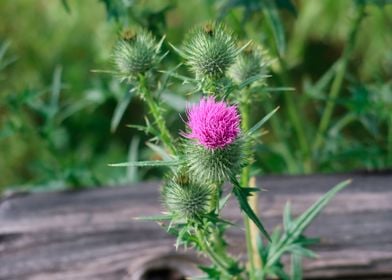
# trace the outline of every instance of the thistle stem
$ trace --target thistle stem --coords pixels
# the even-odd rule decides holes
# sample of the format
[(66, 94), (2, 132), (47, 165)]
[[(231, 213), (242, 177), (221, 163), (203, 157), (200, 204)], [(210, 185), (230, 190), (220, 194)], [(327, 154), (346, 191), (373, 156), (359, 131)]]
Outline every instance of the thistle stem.
[[(220, 268), (222, 272), (226, 274), (227, 276), (231, 276), (230, 269), (229, 271), (229, 266), (226, 262), (220, 255), (216, 254), (215, 249), (211, 248), (210, 244), (206, 239), (203, 232), (200, 229), (196, 229), (196, 235), (200, 243), (201, 248), (209, 257), (216, 266)], [(241, 278), (236, 278), (239, 279)]]
[[(250, 280), (256, 279), (256, 259), (258, 256), (257, 249), (254, 245), (255, 243), (251, 240), (256, 240), (257, 236), (254, 236), (254, 232), (251, 228), (251, 222), (248, 216), (244, 213), (244, 221), (246, 240), (248, 259), (250, 274)], [(239, 105), (242, 121), (241, 119), (241, 124), (243, 133), (249, 130), (250, 126), (250, 93), (246, 88), (242, 93), (242, 98)], [(249, 187), (250, 175), (250, 166), (248, 165), (243, 168), (241, 176), (241, 187)]]
[(145, 100), (154, 119), (160, 134), (159, 137), (167, 150), (173, 154), (175, 154), (176, 150), (173, 144), (172, 136), (167, 128), (165, 120), (163, 116), (162, 111), (158, 104), (154, 98), (151, 92), (148, 88), (145, 81), (145, 77), (141, 76), (140, 79), (140, 90)]
[(326, 106), (321, 118), (313, 147), (313, 152), (319, 150), (324, 141), (324, 136), (329, 126), (337, 99), (341, 90), (344, 78), (347, 68), (349, 59), (351, 55), (356, 39), (360, 24), (365, 14), (364, 5), (360, 7), (355, 19), (352, 24), (348, 39), (348, 42), (345, 48), (342, 56), (336, 70), (336, 74), (331, 87)]

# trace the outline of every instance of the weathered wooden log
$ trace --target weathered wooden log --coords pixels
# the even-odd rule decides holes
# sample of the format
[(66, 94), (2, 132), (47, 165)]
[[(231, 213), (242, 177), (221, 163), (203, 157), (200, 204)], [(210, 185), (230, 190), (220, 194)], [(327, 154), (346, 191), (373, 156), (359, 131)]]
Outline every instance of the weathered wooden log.
[[(195, 263), (207, 261), (200, 256), (195, 255), (191, 252), (176, 252), (173, 245), (174, 240), (154, 222), (136, 221), (132, 217), (158, 214), (162, 210), (159, 201), (158, 182), (134, 184), (127, 187), (103, 188), (74, 192), (40, 193), (20, 195), (1, 199), (0, 204), (0, 279), (8, 280), (37, 279), (63, 280), (90, 279), (184, 279), (182, 275), (191, 275), (195, 273)], [(392, 173), (382, 174), (353, 174), (298, 176), (270, 176), (259, 178), (258, 185), (267, 190), (260, 195), (260, 214), (269, 230), (281, 223), (281, 214), (286, 201), (291, 200), (294, 215), (299, 214), (337, 183), (350, 177), (354, 181), (348, 188), (338, 194), (307, 231), (307, 235), (321, 237), (321, 244), (312, 247), (320, 257), (305, 261), (305, 276), (309, 279), (392, 279)], [(242, 230), (234, 228), (227, 234), (234, 253), (246, 256)], [(231, 200), (227, 206), (224, 214), (228, 219), (241, 223), (241, 216), (235, 201)]]

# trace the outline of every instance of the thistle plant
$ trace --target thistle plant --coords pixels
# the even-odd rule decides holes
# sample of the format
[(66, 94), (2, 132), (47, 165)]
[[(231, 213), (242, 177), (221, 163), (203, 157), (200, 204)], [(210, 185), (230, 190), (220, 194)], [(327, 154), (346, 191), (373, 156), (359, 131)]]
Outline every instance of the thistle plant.
[[(131, 35), (127, 40), (122, 39), (114, 50), (115, 63), (121, 80), (130, 84), (132, 89), (148, 104), (153, 121), (147, 123), (143, 130), (161, 141), (163, 148), (159, 149), (164, 160), (120, 163), (113, 166), (163, 166), (168, 168), (167, 176), (164, 180), (161, 193), (161, 198), (164, 209), (163, 215), (145, 218), (149, 220), (156, 220), (170, 233), (177, 237), (176, 247), (183, 246), (193, 248), (211, 260), (211, 267), (200, 267), (208, 279), (265, 279), (269, 277), (290, 278), (282, 263), (282, 256), (289, 253), (295, 261), (294, 274), (299, 276), (301, 256), (311, 257), (315, 255), (306, 247), (315, 240), (305, 237), (304, 231), (336, 193), (348, 185), (348, 180), (336, 186), (296, 219), (291, 216), (289, 204), (284, 210), (284, 230), (277, 229), (270, 235), (249, 198), (256, 195), (259, 189), (250, 183), (251, 179), (252, 149), (261, 135), (260, 128), (277, 112), (278, 107), (253, 125), (251, 121), (251, 108), (257, 97), (257, 91), (265, 87), (269, 62), (262, 48), (254, 43), (239, 46), (231, 32), (221, 24), (208, 24), (190, 32), (181, 48), (173, 47), (184, 59), (194, 77), (187, 77), (171, 71), (155, 71), (159, 66), (160, 57), (159, 52), (162, 42), (158, 43), (150, 34), (143, 30)], [(200, 96), (199, 102), (188, 105), (185, 116), (185, 129), (174, 137), (169, 133), (161, 108), (157, 92), (160, 77), (158, 73), (166, 79), (175, 78), (195, 86), (194, 92)], [(237, 200), (243, 214), (248, 254), (246, 263), (230, 255), (230, 245), (225, 239), (225, 230), (235, 224), (222, 218), (221, 211), (232, 194)], [(252, 224), (256, 230), (252, 230)]]

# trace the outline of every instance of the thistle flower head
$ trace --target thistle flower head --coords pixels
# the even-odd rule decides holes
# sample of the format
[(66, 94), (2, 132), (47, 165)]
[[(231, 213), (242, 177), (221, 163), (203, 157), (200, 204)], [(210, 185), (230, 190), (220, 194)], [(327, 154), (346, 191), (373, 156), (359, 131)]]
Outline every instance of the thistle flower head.
[(207, 214), (213, 209), (215, 198), (215, 185), (201, 184), (190, 179), (187, 175), (180, 171), (179, 172), (167, 180), (162, 189), (162, 195), (164, 206), (173, 214), (177, 217), (191, 219)]
[(187, 112), (188, 120), (187, 124), (190, 130), (190, 134), (184, 135), (188, 138), (197, 140), (197, 143), (209, 149), (216, 149), (223, 148), (232, 143), (237, 139), (240, 132), (240, 117), (236, 107), (227, 105), (225, 102), (217, 102), (212, 96), (201, 100), (199, 104), (194, 105), (189, 108)]
[(196, 76), (200, 78), (219, 78), (223, 76), (228, 68), (233, 64), (238, 53), (235, 40), (231, 32), (227, 31), (225, 27), (221, 24), (215, 24), (209, 23), (201, 28), (197, 28), (188, 34), (183, 47), (185, 59), (193, 72), (195, 72)]
[(235, 64), (231, 67), (229, 71), (229, 75), (238, 83), (242, 83), (249, 79), (259, 76), (262, 81), (262, 76), (266, 74), (267, 68), (270, 64), (271, 60), (268, 55), (267, 51), (260, 46), (252, 43), (245, 48), (237, 58)]
[(122, 39), (117, 44), (114, 50), (113, 59), (120, 76), (124, 80), (131, 80), (135, 78), (140, 74), (144, 74), (155, 67), (159, 60), (158, 54), (159, 54), (160, 45), (151, 34), (145, 30), (139, 30), (138, 32), (128, 31), (124, 34)]
[(185, 164), (190, 174), (197, 180), (205, 182), (222, 182), (239, 173), (240, 170), (244, 163), (243, 142), (240, 136), (240, 118), (236, 106), (230, 106), (224, 102), (217, 102), (212, 96), (201, 100), (199, 104), (194, 105), (187, 109), (188, 120), (187, 124), (191, 132), (183, 136), (189, 139), (195, 139), (196, 141), (186, 141), (184, 146)]

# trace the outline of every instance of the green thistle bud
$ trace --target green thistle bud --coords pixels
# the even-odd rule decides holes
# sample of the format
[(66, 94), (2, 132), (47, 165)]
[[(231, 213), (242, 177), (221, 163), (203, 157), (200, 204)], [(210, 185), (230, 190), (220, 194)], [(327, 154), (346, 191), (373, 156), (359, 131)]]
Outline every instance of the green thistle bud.
[(229, 73), (233, 80), (239, 84), (253, 78), (260, 77), (259, 83), (263, 81), (264, 77), (267, 73), (267, 69), (270, 65), (271, 61), (266, 50), (264, 50), (261, 46), (253, 44), (249, 44), (241, 53), (237, 58), (235, 64), (230, 68)]
[(186, 156), (186, 167), (188, 168), (188, 172), (197, 180), (204, 182), (221, 182), (228, 180), (232, 177), (238, 175), (245, 163), (245, 158), (243, 154), (243, 139), (237, 139), (236, 141), (222, 148), (214, 149), (210, 149), (206, 148), (202, 145), (189, 141), (184, 145), (184, 152)]
[(183, 47), (184, 52), (183, 53), (187, 63), (198, 79), (205, 79), (203, 78), (212, 79), (218, 79), (224, 76), (226, 71), (235, 61), (238, 51), (234, 38), (231, 32), (227, 31), (225, 27), (221, 24), (212, 24), (210, 23), (201, 28), (197, 28), (188, 34)]
[(113, 59), (121, 80), (128, 80), (128, 81), (136, 79), (140, 75), (145, 74), (156, 66), (160, 59), (159, 54), (161, 43), (157, 43), (153, 35), (145, 30), (140, 30), (139, 32), (129, 31), (125, 32), (122, 37), (123, 37), (117, 44), (114, 50)]
[(177, 217), (180, 218), (192, 219), (200, 217), (212, 211), (216, 201), (215, 194), (215, 186), (210, 184), (211, 185), (200, 184), (192, 180), (183, 172), (180, 172), (166, 181), (162, 189), (162, 195), (164, 206), (173, 214)]

